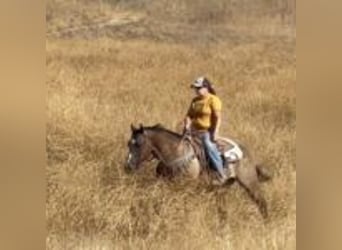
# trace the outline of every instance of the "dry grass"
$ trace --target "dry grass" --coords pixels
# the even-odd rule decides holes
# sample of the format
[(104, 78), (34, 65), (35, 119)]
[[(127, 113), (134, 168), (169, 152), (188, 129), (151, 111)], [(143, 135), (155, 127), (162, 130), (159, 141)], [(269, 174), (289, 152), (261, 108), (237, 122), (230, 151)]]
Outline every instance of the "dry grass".
[[(256, 32), (248, 42), (236, 43), (228, 39), (213, 43), (163, 43), (146, 38), (140, 39), (113, 40), (105, 37), (88, 41), (80, 39), (66, 40), (47, 40), (46, 46), (47, 54), (47, 184), (46, 216), (47, 220), (47, 249), (295, 249), (296, 243), (296, 63), (293, 41), (281, 39), (277, 36), (265, 37)], [(262, 185), (269, 205), (270, 217), (267, 223), (263, 221), (255, 206), (241, 189), (235, 185), (228, 189), (216, 189), (197, 182), (166, 183), (155, 179), (153, 165), (148, 165), (136, 176), (128, 176), (123, 171), (123, 161), (126, 154), (126, 143), (130, 134), (130, 122), (141, 122), (149, 126), (159, 122), (174, 130), (178, 130), (177, 124), (183, 116), (192, 95), (188, 85), (195, 77), (203, 74), (212, 79), (224, 103), (224, 120), (221, 133), (239, 138), (247, 143), (274, 174), (273, 180)], [(235, 29), (242, 30), (241, 26)]]

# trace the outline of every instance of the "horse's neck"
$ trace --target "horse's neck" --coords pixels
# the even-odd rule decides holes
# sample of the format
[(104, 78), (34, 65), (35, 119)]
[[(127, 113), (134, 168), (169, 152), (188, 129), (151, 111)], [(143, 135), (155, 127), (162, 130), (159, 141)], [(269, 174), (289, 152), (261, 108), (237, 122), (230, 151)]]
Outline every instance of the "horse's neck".
[(154, 131), (150, 131), (149, 136), (150, 140), (152, 144), (163, 156), (168, 157), (169, 154), (177, 155), (177, 150), (180, 148), (181, 144), (180, 146), (181, 139), (173, 135), (163, 131), (159, 132)]

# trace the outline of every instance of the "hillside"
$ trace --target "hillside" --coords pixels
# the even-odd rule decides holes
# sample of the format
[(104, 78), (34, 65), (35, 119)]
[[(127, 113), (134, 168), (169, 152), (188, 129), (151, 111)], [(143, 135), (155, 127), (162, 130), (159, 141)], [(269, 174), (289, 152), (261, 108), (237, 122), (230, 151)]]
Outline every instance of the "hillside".
[[(191, 5), (191, 1), (174, 1), (172, 5), (166, 1), (66, 1), (48, 0), (47, 5), (47, 33), (46, 48), (47, 86), (47, 164), (46, 168), (47, 184), (46, 216), (47, 224), (47, 249), (296, 249), (296, 80), (295, 29), (287, 16), (285, 20), (269, 11), (271, 7), (260, 4), (246, 8), (221, 1), (199, 1), (200, 5)], [(153, 164), (147, 165), (134, 176), (123, 173), (131, 122), (149, 125), (160, 123), (173, 130), (180, 131), (178, 124), (183, 117), (193, 94), (188, 85), (199, 75), (205, 75), (212, 80), (219, 95), (223, 101), (223, 122), (221, 130), (222, 135), (233, 136), (245, 142), (274, 175), (272, 181), (263, 184), (262, 188), (269, 204), (270, 218), (263, 222), (254, 204), (236, 184), (227, 189), (214, 188), (199, 182), (166, 183), (155, 178)], [(265, 16), (259, 13), (272, 13)]]

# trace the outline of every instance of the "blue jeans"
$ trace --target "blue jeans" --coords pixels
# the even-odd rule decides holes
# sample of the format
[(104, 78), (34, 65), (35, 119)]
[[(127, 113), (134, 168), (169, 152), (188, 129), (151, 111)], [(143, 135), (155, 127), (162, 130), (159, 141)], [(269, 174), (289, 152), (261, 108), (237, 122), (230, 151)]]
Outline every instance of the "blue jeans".
[(225, 176), (223, 169), (223, 161), (217, 148), (216, 144), (211, 141), (210, 134), (209, 132), (206, 132), (202, 134), (201, 133), (200, 137), (204, 145), (205, 150), (208, 157), (210, 161), (210, 165), (215, 168), (222, 177)]

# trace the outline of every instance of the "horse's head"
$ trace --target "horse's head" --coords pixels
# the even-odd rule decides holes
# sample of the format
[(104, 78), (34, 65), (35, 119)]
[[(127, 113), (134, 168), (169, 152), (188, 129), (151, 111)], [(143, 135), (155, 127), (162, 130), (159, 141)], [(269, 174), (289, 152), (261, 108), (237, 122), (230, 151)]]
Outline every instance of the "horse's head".
[(141, 124), (139, 128), (137, 128), (133, 125), (131, 125), (131, 136), (128, 142), (128, 148), (129, 152), (128, 153), (127, 160), (125, 168), (129, 171), (133, 171), (139, 168), (144, 161), (151, 160), (153, 157), (152, 149), (146, 131), (142, 125)]

